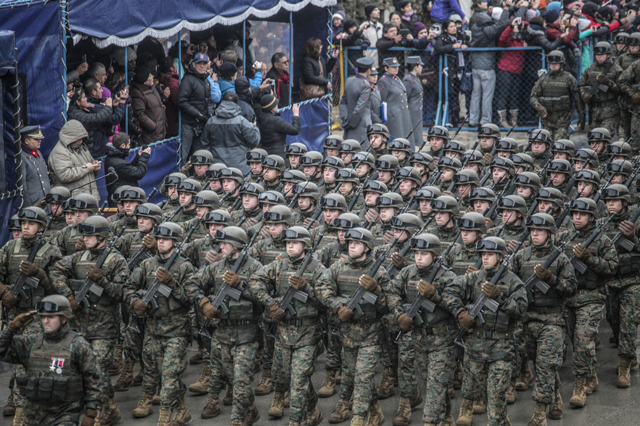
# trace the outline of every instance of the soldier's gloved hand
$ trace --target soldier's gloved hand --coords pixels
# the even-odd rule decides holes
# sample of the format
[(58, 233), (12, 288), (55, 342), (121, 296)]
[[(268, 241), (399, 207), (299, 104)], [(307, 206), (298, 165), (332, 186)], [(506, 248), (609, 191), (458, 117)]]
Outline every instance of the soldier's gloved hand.
[(155, 252), (157, 249), (157, 241), (155, 237), (149, 234), (145, 235), (142, 241), (143, 245), (151, 252)]
[(34, 263), (25, 261), (21, 261), (19, 268), (21, 273), (29, 277), (34, 277), (40, 280), (44, 279), (46, 275), (44, 270), (39, 267)]
[(95, 266), (96, 265), (91, 265), (87, 274), (87, 277), (97, 285), (100, 286), (103, 284), (104, 279), (104, 275), (102, 269)]
[(308, 227), (309, 227), (309, 229), (317, 228), (319, 225), (319, 221), (317, 220), (312, 220), (312, 217), (309, 217), (305, 219), (303, 224), (305, 228)]
[(619, 229), (623, 234), (626, 238), (630, 239), (634, 238), (635, 234), (635, 227), (633, 223), (629, 221), (622, 221), (619, 226)]
[(547, 111), (547, 109), (543, 106), (541, 105), (536, 108), (536, 109), (541, 118), (546, 118), (548, 114)]
[(280, 253), (275, 259), (276, 260), (282, 260), (286, 258), (288, 256), (284, 253)]
[(493, 220), (489, 218), (485, 218), (485, 222), (486, 222), (487, 229), (491, 229), (494, 228), (494, 224)]
[(393, 230), (389, 230), (385, 232), (383, 236), (383, 243), (388, 244), (389, 244), (393, 241), (394, 237), (394, 232)]
[(586, 114), (583, 112), (579, 114), (578, 126), (580, 131), (584, 131), (586, 123)]
[(587, 93), (585, 93), (582, 97), (583, 102), (585, 103), (589, 103), (591, 100), (591, 96)]
[(79, 303), (77, 303), (74, 296), (72, 295), (71, 295), (67, 297), (68, 300), (73, 314), (77, 314), (80, 310), (80, 306)]
[(465, 211), (465, 213), (475, 212), (473, 211), (475, 211), (473, 207), (474, 206), (469, 206)]
[(488, 166), (494, 157), (491, 153), (486, 153), (485, 155), (484, 153), (483, 159), (486, 166)]
[(375, 278), (365, 274), (363, 274), (359, 279), (359, 285), (363, 287), (366, 291), (373, 293), (377, 291), (379, 287)]
[(13, 309), (15, 307), (19, 305), (20, 299), (12, 295), (10, 290), (4, 284), (0, 284), (0, 293), (2, 300), (3, 304), (9, 309)]
[(170, 288), (172, 288), (173, 285), (175, 281), (173, 274), (163, 267), (160, 267), (156, 272), (156, 278), (163, 284)]
[(306, 287), (307, 283), (306, 279), (302, 277), (297, 275), (294, 275), (289, 277), (289, 285), (290, 285), (297, 290), (302, 290)]
[(469, 265), (466, 270), (465, 273), (465, 274), (469, 274), (477, 271), (480, 270), (473, 265)]
[(13, 320), (9, 322), (8, 327), (12, 333), (16, 334), (23, 328), (34, 320), (34, 316), (37, 312), (36, 309), (28, 312), (20, 314), (13, 319)]
[(500, 296), (501, 292), (500, 290), (496, 285), (491, 283), (487, 281), (485, 281), (482, 285), (482, 292), (488, 297), (494, 300), (497, 300)]
[(547, 268), (542, 265), (539, 264), (534, 267), (534, 271), (538, 279), (547, 283), (548, 284), (553, 284), (555, 281), (555, 277), (553, 273)]
[(407, 314), (406, 313), (402, 313), (398, 318), (398, 322), (400, 327), (403, 331), (409, 331), (413, 326), (413, 320), (409, 318)]
[(192, 163), (189, 161), (183, 165), (179, 172), (183, 174), (187, 175), (189, 171), (192, 167)]
[(636, 93), (634, 93), (631, 98), (632, 102), (635, 104), (636, 104), (640, 103), (640, 94)]
[(394, 266), (398, 271), (403, 269), (404, 268), (409, 265), (409, 263), (405, 257), (399, 253), (393, 253), (391, 257), (391, 260)]
[(240, 277), (234, 272), (227, 270), (223, 276), (223, 281), (229, 285), (234, 288), (236, 288), (240, 285), (241, 281)]
[(286, 315), (286, 313), (285, 312), (281, 310), (276, 301), (272, 301), (268, 306), (267, 309), (270, 315), (276, 323), (281, 323), (284, 319)]
[(380, 215), (378, 211), (374, 208), (369, 208), (365, 214), (364, 219), (369, 222), (378, 222), (380, 219)]
[(243, 229), (249, 228), (257, 224), (259, 222), (254, 218), (248, 218), (244, 223), (243, 227), (245, 228)]
[(84, 241), (83, 238), (81, 238), (76, 242), (75, 247), (75, 248), (77, 252), (86, 250), (86, 246)]
[(573, 251), (574, 255), (580, 260), (584, 261), (588, 260), (591, 256), (591, 251), (587, 248), (586, 248), (581, 244), (576, 244), (578, 245), (574, 246)]
[(260, 230), (260, 235), (265, 239), (270, 238), (271, 236), (269, 229), (268, 230), (266, 226), (263, 226)]
[(597, 81), (602, 84), (608, 84), (610, 80), (609, 77), (603, 74), (599, 74), (597, 77)]
[(507, 243), (507, 247), (510, 252), (513, 252), (518, 246), (518, 241), (516, 240), (512, 240)]
[(338, 309), (338, 316), (340, 320), (344, 323), (346, 323), (350, 321), (354, 314), (355, 313), (344, 306)]
[(207, 297), (205, 297), (200, 301), (199, 305), (202, 310), (204, 315), (209, 319), (212, 320), (218, 317), (220, 313), (219, 309), (214, 308)]
[(460, 324), (467, 332), (471, 332), (475, 324), (475, 320), (470, 316), (468, 311), (463, 311), (458, 314), (458, 320)]
[(133, 310), (136, 315), (141, 316), (145, 316), (147, 311), (148, 305), (145, 303), (140, 299), (135, 299), (133, 303)]
[(221, 254), (214, 251), (215, 250), (211, 250), (207, 252), (206, 252), (205, 256), (206, 260), (210, 265), (215, 263), (221, 260), (222, 259), (222, 255)]
[(435, 286), (431, 283), (424, 280), (420, 280), (417, 286), (417, 290), (420, 295), (430, 300), (435, 296), (436, 292)]
[(85, 415), (81, 424), (81, 426), (93, 426), (95, 422), (97, 415), (98, 414), (96, 410), (88, 409), (84, 413)]

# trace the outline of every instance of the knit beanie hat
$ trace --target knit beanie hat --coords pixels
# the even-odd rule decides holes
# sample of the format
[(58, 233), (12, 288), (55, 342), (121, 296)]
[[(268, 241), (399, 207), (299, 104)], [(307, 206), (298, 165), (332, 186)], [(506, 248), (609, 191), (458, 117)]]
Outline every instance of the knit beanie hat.
[(525, 12), (525, 21), (529, 22), (538, 15), (536, 10), (530, 9)]
[(542, 17), (536, 16), (536, 17), (532, 19), (529, 21), (530, 25), (539, 25), (537, 26), (543, 27), (544, 25), (544, 21)]
[(272, 110), (276, 105), (277, 107), (277, 98), (271, 94), (267, 94), (262, 97), (260, 102), (261, 104), (261, 108), (264, 110), (268, 111)]
[(551, 11), (547, 11), (547, 12), (544, 17), (545, 21), (548, 23), (552, 23), (556, 22), (560, 15), (558, 11), (552, 10)]
[(414, 33), (416, 36), (416, 38), (420, 31), (425, 30), (427, 29), (424, 23), (423, 23), (419, 21), (414, 24)]
[(347, 19), (344, 24), (344, 28), (343, 26), (344, 31), (348, 31), (351, 27), (357, 27), (356, 21), (351, 19)]
[(237, 67), (234, 64), (230, 63), (222, 63), (218, 68), (221, 77), (226, 80), (230, 80), (237, 71)]
[(133, 82), (140, 84), (144, 84), (147, 80), (150, 74), (151, 74), (151, 70), (149, 68), (145, 67), (136, 67), (136, 72), (133, 78)]
[(366, 18), (369, 19), (371, 14), (375, 8), (379, 7), (378, 6), (374, 4), (367, 4), (364, 9), (365, 15)]
[(560, 11), (562, 7), (561, 3), (558, 1), (553, 1), (549, 3), (548, 4), (546, 9), (547, 11), (547, 13), (551, 11), (555, 11), (560, 12)]

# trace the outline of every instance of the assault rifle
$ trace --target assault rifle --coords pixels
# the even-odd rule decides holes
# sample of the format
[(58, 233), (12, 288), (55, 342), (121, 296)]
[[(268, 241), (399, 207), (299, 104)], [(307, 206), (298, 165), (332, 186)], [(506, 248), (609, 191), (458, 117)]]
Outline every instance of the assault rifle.
[[(39, 280), (34, 277), (29, 277), (22, 273), (21, 272), (18, 278), (11, 288), (11, 293), (14, 297), (24, 299), (22, 300), (27, 300), (28, 296), (24, 290), (24, 286), (27, 285), (35, 289), (39, 284)], [(50, 215), (42, 232), (38, 236), (25, 262), (33, 263), (36, 257), (38, 252), (46, 242), (45, 235), (51, 224), (53, 218)], [(8, 314), (8, 310), (3, 308), (3, 314)]]
[[(429, 225), (433, 221), (434, 216), (430, 216), (425, 222), (422, 227), (417, 230), (407, 241), (404, 246), (400, 249), (398, 253), (402, 256), (406, 256), (410, 249), (412, 248), (411, 239), (412, 238), (421, 234)], [(390, 276), (391, 280), (396, 277), (400, 271), (396, 269), (392, 262), (386, 268), (387, 272)]]
[[(300, 191), (296, 190), (297, 184), (293, 186), (294, 195), (291, 200), (288, 206), (289, 210), (295, 208), (297, 200), (299, 197), (301, 193)], [(313, 176), (311, 173), (304, 183), (306, 188), (306, 184), (310, 181)]]
[[(172, 292), (172, 289), (161, 283), (156, 277), (149, 288), (145, 292), (142, 298), (143, 302), (148, 305), (151, 304), (153, 310), (157, 309), (158, 307), (156, 300), (157, 294), (159, 293), (166, 297), (170, 296)], [(168, 271), (176, 261), (190, 237), (200, 224), (200, 218), (197, 218), (193, 226), (189, 231), (182, 242), (177, 245), (171, 255), (164, 264), (164, 269), (165, 267)], [(140, 331), (139, 316), (134, 314), (131, 317), (128, 327), (139, 333)]]
[(108, 200), (105, 200), (102, 205), (97, 214), (97, 215), (102, 216), (104, 216), (104, 212), (108, 204)]
[[(377, 296), (365, 290), (363, 286), (358, 286), (358, 288), (346, 302), (345, 307), (351, 311), (357, 311), (361, 316), (363, 313), (361, 307), (359, 306), (363, 301), (373, 305), (377, 300)], [(388, 248), (382, 252), (366, 274), (371, 277), (374, 277), (378, 270), (386, 259), (388, 255), (398, 242), (397, 236), (390, 244)], [(345, 338), (344, 337), (340, 330), (343, 324), (341, 320), (340, 319), (331, 333), (341, 338)]]
[[(602, 87), (602, 91), (606, 93), (609, 89), (609, 87), (598, 82), (596, 77), (595, 83), (591, 87), (588, 94), (590, 98), (590, 103), (597, 102), (599, 97), (598, 90)], [(610, 71), (612, 67), (616, 64), (616, 61), (611, 58), (608, 59), (609, 62), (605, 68), (600, 75), (606, 76)], [(627, 49), (628, 45), (625, 45), (622, 50), (619, 54), (620, 55), (624, 54), (624, 51)]]
[[(612, 214), (604, 221), (598, 225), (596, 227), (582, 245), (587, 248), (602, 234), (609, 223), (612, 219), (618, 216), (618, 214)], [(570, 260), (575, 269), (581, 274), (583, 274), (587, 271), (588, 267), (580, 260), (574, 255), (573, 255)]]
[[(553, 263), (565, 250), (568, 244), (570, 243), (577, 237), (578, 233), (576, 232), (572, 237), (564, 241), (555, 248), (547, 258), (542, 265), (545, 268), (550, 268)], [(533, 291), (534, 287), (541, 291), (542, 293), (546, 294), (550, 287), (546, 282), (544, 282), (537, 278), (536, 274), (534, 272), (527, 280), (524, 284), (526, 292)]]
[[(315, 221), (319, 218), (322, 213), (323, 207), (320, 202), (318, 205), (316, 209), (311, 217), (311, 221), (309, 223), (305, 228), (305, 229), (309, 230)], [(336, 186), (332, 192), (334, 192), (338, 191), (341, 186), (343, 182), (338, 182)]]
[[(81, 304), (88, 309), (90, 305), (87, 299), (87, 295), (89, 291), (99, 297), (103, 294), (104, 289), (87, 277), (82, 286), (76, 293), (74, 297), (77, 303)], [(124, 226), (112, 241), (108, 244), (95, 264), (96, 268), (102, 268), (108, 257), (115, 249), (115, 244), (118, 238), (120, 238), (126, 229)]]
[[(631, 252), (635, 246), (635, 244), (626, 238), (620, 230), (614, 237), (612, 241), (614, 245), (617, 249), (621, 247), (628, 251), (626, 252)], [(639, 207), (629, 219), (629, 221), (635, 225), (635, 223), (640, 217), (640, 209)]]

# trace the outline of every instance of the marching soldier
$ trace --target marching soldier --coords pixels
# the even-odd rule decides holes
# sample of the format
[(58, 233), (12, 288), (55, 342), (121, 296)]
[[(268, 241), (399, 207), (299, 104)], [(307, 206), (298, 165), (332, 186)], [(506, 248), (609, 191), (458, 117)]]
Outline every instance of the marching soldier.
[[(538, 202), (538, 213), (547, 213), (553, 216), (554, 220), (557, 221), (564, 207), (565, 202), (565, 198), (559, 190), (549, 187), (542, 187), (538, 192), (537, 198)], [(567, 216), (562, 223), (557, 226), (558, 230), (562, 228), (566, 229), (571, 219)]]
[(239, 194), (242, 199), (242, 208), (231, 212), (233, 222), (237, 224), (243, 220), (243, 224), (237, 225), (244, 229), (250, 228), (258, 223), (262, 220), (262, 209), (259, 204), (259, 196), (265, 191), (262, 185), (255, 183), (249, 183), (245, 182), (240, 188)]
[(307, 178), (301, 170), (285, 170), (282, 175), (283, 190), (283, 194), (288, 202), (296, 195), (294, 190), (296, 185), (306, 182)]
[(308, 147), (303, 143), (295, 142), (285, 146), (284, 150), (286, 159), (289, 165), (289, 170), (300, 170), (301, 166), (300, 161), (301, 156), (308, 152)]
[(413, 210), (417, 209), (417, 205), (409, 205), (408, 204), (422, 183), (422, 179), (420, 175), (420, 171), (416, 168), (409, 166), (405, 166), (397, 171), (396, 176), (400, 186), (398, 188), (408, 210)]
[(463, 154), (461, 160), (464, 164), (466, 161), (466, 165), (464, 167), (465, 170), (471, 170), (475, 172), (479, 177), (484, 175), (485, 169), (485, 165), (483, 157), (481, 151), (477, 150), (466, 150)]
[(353, 168), (354, 164), (352, 160), (353, 156), (356, 153), (361, 152), (361, 146), (359, 142), (354, 139), (345, 139), (339, 146), (339, 151), (340, 157), (343, 161), (345, 163), (345, 167), (349, 168)]
[(414, 152), (409, 159), (409, 164), (420, 171), (421, 181), (420, 185), (425, 184), (429, 178), (432, 172), (435, 172), (436, 166), (432, 156), (424, 152)]
[[(107, 247), (107, 239), (111, 237), (110, 226), (103, 216), (95, 216), (87, 219), (77, 227), (84, 240), (86, 249), (65, 257), (55, 264), (50, 273), (52, 285), (57, 292), (68, 299), (74, 316), (70, 321), (70, 326), (88, 341), (97, 357), (101, 373), (101, 385), (102, 410), (98, 424), (102, 426), (112, 425), (122, 418), (114, 399), (114, 390), (108, 370), (113, 358), (119, 333), (120, 321), (116, 312), (118, 305), (123, 299), (123, 289), (129, 276), (129, 269), (123, 256), (115, 250), (111, 251), (102, 265), (97, 267), (96, 263)], [(104, 291), (100, 296), (90, 290), (83, 301), (86, 305), (82, 305), (73, 297), (86, 284), (86, 278)]]
[(534, 203), (536, 196), (541, 185), (541, 179), (536, 173), (530, 172), (522, 172), (515, 175), (516, 190), (517, 194), (525, 201), (527, 210)]
[(442, 151), (445, 144), (450, 140), (450, 136), (449, 132), (447, 128), (443, 126), (431, 126), (427, 131), (430, 148), (427, 152), (436, 161), (444, 155)]
[(60, 231), (67, 226), (65, 216), (63, 204), (71, 197), (71, 193), (67, 188), (60, 186), (56, 186), (51, 189), (45, 198), (46, 205), (44, 209), (47, 215), (52, 218), (49, 228), (46, 233), (46, 236), (49, 237), (58, 231)]
[[(632, 99), (633, 93), (629, 94), (624, 86), (627, 79), (622, 80), (622, 74), (618, 78), (618, 83), (622, 96), (620, 102), (620, 116), (621, 126), (624, 134), (622, 135), (626, 139), (633, 136), (631, 130), (632, 117), (636, 116), (632, 113), (635, 104)], [(640, 59), (640, 34), (633, 33), (628, 38), (628, 51), (618, 56), (616, 61), (622, 70), (622, 73), (630, 69), (632, 64)], [(635, 146), (634, 151), (637, 155), (639, 147)]]
[(262, 163), (264, 159), (269, 154), (263, 149), (259, 148), (255, 148), (247, 152), (245, 156), (246, 162), (249, 166), (251, 170), (251, 175), (244, 181), (251, 183), (260, 183), (262, 179), (263, 170)]
[(362, 193), (364, 197), (365, 203), (361, 210), (358, 213), (359, 218), (367, 222), (362, 225), (369, 230), (375, 223), (379, 221), (380, 215), (376, 203), (378, 198), (383, 194), (388, 193), (388, 188), (385, 184), (378, 180), (367, 180), (363, 185)]
[[(241, 171), (236, 168), (225, 168), (218, 172), (222, 186), (223, 194), (230, 193), (231, 195), (227, 197), (222, 204), (222, 208), (228, 209), (235, 205), (238, 206), (239, 202), (238, 201), (240, 187), (244, 184), (244, 179)], [(263, 179), (265, 179), (264, 175), (266, 170), (263, 163)]]
[(119, 220), (110, 224), (110, 228), (114, 235), (118, 234), (122, 228), (126, 228), (124, 232), (126, 234), (137, 232), (138, 227), (136, 218), (135, 217), (135, 210), (138, 205), (148, 202), (144, 190), (138, 187), (130, 187), (120, 192), (118, 198), (118, 203), (122, 204), (125, 212), (125, 216)]
[[(469, 201), (475, 212), (482, 214), (490, 208), (494, 201), (496, 197), (494, 191), (489, 188), (484, 187), (480, 187), (472, 190), (469, 197)], [(422, 210), (422, 203), (421, 208)]]
[[(384, 58), (383, 64), (384, 68), (384, 75), (378, 80), (377, 87), (379, 88), (382, 102), (386, 102), (388, 106), (388, 119), (386, 125), (391, 135), (397, 138), (406, 138), (412, 130), (411, 121), (406, 88), (400, 77), (398, 76), (400, 64), (395, 57)], [(415, 150), (415, 146), (412, 145), (410, 149)]]
[(188, 161), (180, 170), (180, 172), (186, 175), (190, 174), (190, 178), (199, 182), (202, 186), (206, 185), (208, 179), (206, 173), (211, 165), (215, 163), (212, 153), (208, 150), (197, 150), (190, 156)]
[(355, 169), (351, 168), (344, 168), (337, 171), (336, 183), (342, 182), (339, 191), (343, 196), (348, 207), (352, 203), (353, 197), (358, 196), (354, 202), (354, 207), (350, 210), (355, 211), (360, 211), (364, 206), (364, 197), (360, 194), (356, 194), (356, 189), (359, 184), (359, 178)]
[(480, 270), (473, 266), (479, 258), (479, 254), (476, 250), (476, 245), (481, 239), (482, 235), (487, 232), (487, 227), (486, 220), (480, 213), (470, 212), (465, 214), (461, 217), (456, 219), (457, 227), (460, 231), (462, 244), (456, 243), (449, 255), (444, 261), (445, 265), (451, 269), (456, 276)]
[(177, 186), (182, 180), (187, 179), (187, 176), (181, 173), (171, 173), (165, 177), (161, 185), (160, 192), (166, 199), (160, 206), (164, 214), (172, 211), (179, 207), (179, 195), (177, 191)]
[(362, 184), (376, 172), (375, 167), (375, 157), (372, 153), (368, 152), (358, 152), (353, 155), (352, 160), (354, 167), (357, 165), (359, 166), (355, 168), (359, 178), (359, 183)]
[(461, 142), (455, 140), (451, 140), (446, 143), (443, 149), (444, 155), (447, 157), (454, 158), (462, 161), (462, 156), (466, 150), (465, 145)]
[(392, 155), (398, 159), (399, 167), (404, 167), (408, 165), (409, 158), (411, 155), (414, 149), (411, 144), (408, 140), (403, 138), (398, 137), (389, 142), (389, 150)]
[(345, 163), (341, 158), (337, 157), (333, 157), (329, 156), (322, 160), (322, 170), (324, 193), (328, 193), (333, 192), (337, 184), (336, 179), (338, 170), (345, 168)]
[(492, 188), (497, 191), (502, 191), (510, 180), (515, 176), (515, 165), (510, 159), (501, 157), (494, 157), (489, 164), (489, 168), (491, 175)]
[(345, 141), (341, 136), (335, 135), (328, 135), (325, 139), (323, 146), (326, 156), (333, 157), (340, 157), (339, 153), (339, 149), (340, 145)]
[[(367, 137), (369, 142), (372, 146), (372, 152), (377, 160), (379, 158), (383, 155), (388, 154), (387, 142), (391, 136), (388, 129), (386, 125), (377, 123), (370, 126), (367, 130)], [(365, 149), (367, 148), (365, 145)]]
[(220, 196), (224, 196), (225, 192), (222, 186), (221, 178), (221, 170), (228, 168), (225, 164), (221, 163), (215, 163), (210, 166), (208, 172), (207, 170), (206, 175), (209, 180), (209, 184), (207, 189), (209, 189), (215, 192)]
[(462, 164), (459, 159), (444, 156), (439, 159), (438, 164), (438, 169), (443, 171), (442, 172), (439, 179), (436, 183), (442, 190), (446, 191), (447, 189), (453, 181), (456, 173), (462, 169)]
[(496, 155), (500, 157), (511, 158), (513, 154), (516, 154), (519, 150), (518, 144), (515, 139), (509, 137), (505, 137), (498, 140), (495, 145), (496, 147)]
[(477, 173), (471, 170), (461, 170), (455, 174), (454, 181), (457, 195), (459, 198), (459, 203), (460, 207), (466, 210), (472, 208), (470, 198), (471, 192), (479, 186), (480, 182)]
[(310, 151), (303, 155), (301, 158), (302, 169), (306, 177), (312, 176), (310, 182), (315, 183), (322, 194), (324, 191), (324, 185), (322, 165), (323, 160), (323, 156), (321, 153), (314, 151)]
[(573, 157), (576, 153), (576, 149), (575, 144), (571, 141), (567, 139), (559, 139), (553, 143), (551, 150), (553, 154), (553, 159), (564, 159), (572, 162)]
[(501, 216), (502, 221), (502, 225), (487, 230), (487, 236), (498, 236), (506, 242), (511, 252), (515, 247), (515, 240), (519, 239), (523, 232), (526, 230), (525, 223), (527, 211), (527, 207), (523, 198), (517, 195), (508, 195), (500, 199), (498, 206), (498, 211)]
[(579, 112), (579, 126), (582, 131), (584, 127), (586, 118), (583, 103), (580, 98), (576, 79), (562, 68), (565, 61), (564, 53), (558, 50), (553, 50), (548, 56), (550, 72), (541, 77), (534, 85), (530, 98), (530, 102), (540, 115), (543, 128), (549, 131), (552, 140), (569, 138), (568, 129), (571, 122), (572, 103)]
[[(596, 172), (592, 170), (581, 170), (575, 174), (575, 178), (576, 190), (572, 190), (570, 193), (570, 198), (574, 198), (576, 193), (580, 197), (592, 199), (598, 194), (601, 186), (601, 182), (600, 175)], [(600, 217), (605, 217), (609, 215), (605, 202), (602, 200), (598, 200), (597, 206)]]
[(542, 166), (545, 161), (547, 160), (549, 155), (553, 155), (551, 150), (554, 140), (551, 136), (551, 133), (545, 129), (534, 129), (528, 136), (528, 142), (530, 146), (532, 157), (534, 161), (534, 165), (538, 167)]
[(191, 240), (196, 240), (207, 236), (209, 232), (203, 221), (204, 217), (213, 210), (220, 208), (219, 196), (213, 191), (209, 190), (198, 191), (192, 198), (192, 202), (196, 207), (196, 217), (182, 223), (183, 231), (186, 235), (194, 226), (198, 226), (191, 236)]
[[(297, 200), (297, 209), (294, 214), (297, 215), (296, 224), (304, 227), (311, 226), (312, 217), (316, 210), (321, 196), (319, 191), (316, 185), (310, 182), (302, 182), (294, 187), (296, 192), (300, 194)], [(314, 221), (314, 225), (319, 222)]]
[(566, 160), (559, 159), (551, 161), (547, 169), (547, 172), (549, 176), (550, 185), (549, 186), (558, 190), (564, 194), (570, 199), (572, 199), (576, 192), (575, 188), (567, 189), (567, 185), (568, 185), (574, 172), (570, 162)]
[(608, 148), (612, 141), (611, 135), (608, 129), (604, 128), (595, 128), (588, 132), (587, 136), (589, 145), (592, 150), (597, 154), (599, 163), (604, 164), (610, 157), (610, 153)]
[(177, 190), (179, 197), (179, 207), (176, 209), (165, 214), (165, 221), (172, 221), (180, 225), (196, 217), (197, 210), (193, 200), (195, 194), (201, 191), (202, 187), (200, 183), (193, 179), (188, 178), (183, 180), (177, 184)]
[(7, 222), (7, 229), (12, 233), (12, 237), (15, 241), (16, 240), (22, 237), (22, 229), (21, 227), (19, 218), (17, 214), (14, 214)]
[(599, 167), (599, 162), (597, 154), (593, 150), (589, 148), (582, 148), (577, 150), (575, 156), (573, 160), (574, 166), (574, 170), (578, 171), (586, 169), (597, 171)]
[[(274, 191), (281, 192), (281, 180), (282, 174), (286, 167), (285, 163), (283, 158), (277, 155), (269, 155), (263, 159), (263, 172), (262, 176), (264, 181), (264, 187), (266, 191)], [(239, 182), (238, 185), (239, 186), (244, 182)]]
[(63, 256), (67, 256), (73, 254), (79, 250), (84, 250), (84, 244), (81, 235), (78, 231), (78, 226), (91, 216), (98, 212), (98, 202), (96, 198), (89, 194), (83, 193), (75, 196), (67, 201), (68, 208), (75, 214), (75, 223), (66, 227), (57, 233), (53, 234), (50, 239), (51, 244), (58, 247)]
[[(368, 77), (374, 64), (373, 58), (363, 57), (356, 60), (356, 66), (358, 69), (358, 74), (348, 78), (345, 84), (344, 94), (340, 101), (340, 117), (345, 139), (354, 139), (358, 141), (366, 141), (367, 139), (367, 130), (372, 123), (371, 118), (371, 87), (368, 80)], [(365, 142), (365, 149), (369, 145)]]
[(395, 174), (400, 167), (398, 160), (395, 156), (388, 154), (383, 154), (376, 160), (375, 164), (378, 174), (377, 180), (385, 184), (388, 188), (393, 188), (395, 184)]
[(452, 196), (443, 195), (431, 201), (431, 209), (434, 214), (435, 226), (428, 228), (426, 232), (437, 236), (439, 240), (442, 244), (448, 244), (454, 242), (454, 236), (456, 236), (458, 232), (458, 228), (456, 224), (456, 218), (459, 214), (459, 209), (457, 201)]

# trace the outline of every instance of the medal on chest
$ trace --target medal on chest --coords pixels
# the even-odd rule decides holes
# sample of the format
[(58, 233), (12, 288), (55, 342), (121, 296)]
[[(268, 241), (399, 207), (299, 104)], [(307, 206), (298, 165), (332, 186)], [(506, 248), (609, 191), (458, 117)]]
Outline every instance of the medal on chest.
[(51, 360), (50, 369), (51, 371), (56, 373), (60, 375), (61, 373), (62, 375), (62, 368), (64, 367), (65, 359), (63, 358), (52, 358)]

